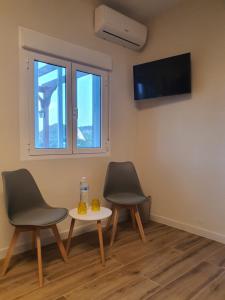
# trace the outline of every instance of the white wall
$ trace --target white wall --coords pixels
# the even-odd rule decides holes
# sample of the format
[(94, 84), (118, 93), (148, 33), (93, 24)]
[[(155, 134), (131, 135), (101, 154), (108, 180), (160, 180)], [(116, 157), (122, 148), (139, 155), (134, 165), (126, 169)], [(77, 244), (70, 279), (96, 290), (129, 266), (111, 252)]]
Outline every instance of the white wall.
[(150, 39), (144, 51), (136, 62), (140, 63), (191, 51), (192, 57), (192, 95), (171, 97), (145, 101), (137, 106), (138, 110), (138, 137), (136, 150), (137, 154), (136, 161), (140, 171), (145, 192), (152, 195), (152, 213), (157, 220), (196, 232), (225, 242), (225, 90), (225, 4), (223, 0), (191, 0), (183, 2), (174, 8), (157, 17), (150, 25)]
[[(91, 186), (91, 195), (101, 195), (107, 163), (111, 160), (135, 160), (145, 193), (152, 195), (153, 204), (152, 213), (158, 220), (221, 240), (225, 242), (225, 226), (224, 222), (225, 206), (225, 103), (224, 99), (225, 91), (224, 77), (225, 63), (225, 12), (223, 0), (188, 0), (159, 16), (150, 25), (149, 41), (144, 51), (139, 54), (95, 37), (93, 30), (93, 13), (95, 1), (87, 0), (48, 0), (46, 5), (46, 0), (0, 0), (0, 34), (1, 38), (0, 57), (0, 135), (1, 139), (0, 152), (0, 171), (17, 169), (23, 167), (28, 168), (34, 176), (45, 198), (50, 204), (71, 208), (75, 206), (79, 198), (79, 181), (81, 176), (87, 175)], [(49, 160), (26, 162), (20, 161), (19, 148), (19, 83), (18, 26), (22, 26), (86, 47), (104, 52), (113, 57), (113, 68), (110, 93), (111, 101), (111, 131), (112, 153), (110, 157), (100, 158)], [(142, 102), (135, 108), (132, 90), (132, 64), (144, 62), (189, 51), (192, 53), (192, 63), (193, 91), (191, 96), (179, 96)], [(0, 257), (4, 254), (12, 234), (12, 229), (7, 220), (3, 198), (2, 183), (0, 183)], [(69, 219), (60, 224), (60, 232), (67, 232), (69, 224)]]
[[(48, 203), (54, 206), (61, 206), (69, 208), (74, 208), (79, 199), (79, 181), (82, 176), (87, 176), (91, 187), (90, 196), (101, 196), (103, 187), (105, 173), (107, 165), (110, 160), (134, 160), (134, 146), (136, 130), (136, 113), (131, 94), (132, 89), (131, 68), (135, 53), (126, 49), (98, 38), (94, 36), (93, 22), (95, 1), (71, 0), (64, 1), (58, 0), (22, 0), (18, 1), (12, 0), (0, 0), (0, 34), (1, 38), (0, 57), (0, 133), (1, 140), (0, 151), (0, 171), (21, 168), (29, 168)], [(111, 55), (113, 60), (113, 69), (111, 77), (111, 87), (110, 91), (111, 105), (111, 132), (112, 152), (110, 157), (29, 161), (24, 162), (20, 160), (19, 145), (19, 69), (18, 26), (22, 26), (57, 38)], [(3, 197), (2, 182), (0, 180), (0, 256), (3, 255), (11, 237), (13, 228), (8, 222), (5, 210)], [(67, 232), (69, 224), (69, 218), (58, 226), (61, 232)], [(20, 243), (24, 243), (23, 237)]]

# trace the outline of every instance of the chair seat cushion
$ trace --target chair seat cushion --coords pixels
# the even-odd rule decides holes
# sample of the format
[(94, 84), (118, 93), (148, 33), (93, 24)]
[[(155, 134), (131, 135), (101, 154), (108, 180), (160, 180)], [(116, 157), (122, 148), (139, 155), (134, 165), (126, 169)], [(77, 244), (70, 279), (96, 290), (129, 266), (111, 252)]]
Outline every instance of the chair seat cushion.
[(68, 210), (65, 208), (40, 207), (37, 207), (26, 211), (16, 214), (11, 218), (11, 222), (13, 225), (20, 226), (47, 226), (55, 224), (63, 220), (68, 214)]
[(118, 194), (107, 195), (106, 200), (107, 200), (115, 204), (126, 205), (137, 205), (141, 203), (146, 200), (146, 197), (143, 195), (139, 195), (131, 193), (116, 193)]

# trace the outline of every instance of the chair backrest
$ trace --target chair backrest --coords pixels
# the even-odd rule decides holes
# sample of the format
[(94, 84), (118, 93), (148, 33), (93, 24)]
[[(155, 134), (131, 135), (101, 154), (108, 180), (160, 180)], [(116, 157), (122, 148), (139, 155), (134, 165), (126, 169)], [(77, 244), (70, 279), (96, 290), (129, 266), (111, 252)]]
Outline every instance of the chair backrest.
[(118, 193), (134, 193), (138, 195), (144, 195), (133, 163), (128, 161), (129, 162), (110, 162), (107, 170), (104, 189), (104, 194), (103, 192), (104, 197), (108, 197), (106, 196)]
[(43, 198), (37, 185), (34, 179), (28, 170), (24, 169), (18, 169), (20, 170), (12, 171), (2, 172), (3, 184), (7, 211), (9, 219), (12, 219), (14, 215), (36, 207), (42, 207), (47, 205)]

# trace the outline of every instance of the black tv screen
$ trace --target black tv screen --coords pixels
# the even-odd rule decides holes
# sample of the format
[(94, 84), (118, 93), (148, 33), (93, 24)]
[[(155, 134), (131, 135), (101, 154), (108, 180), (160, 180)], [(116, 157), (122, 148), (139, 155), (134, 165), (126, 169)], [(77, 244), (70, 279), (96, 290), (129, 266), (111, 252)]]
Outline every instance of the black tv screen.
[(187, 53), (175, 56), (150, 62), (138, 65), (133, 66), (134, 88), (134, 99), (137, 100), (160, 97), (165, 96), (189, 93), (191, 92), (191, 57), (190, 53)]

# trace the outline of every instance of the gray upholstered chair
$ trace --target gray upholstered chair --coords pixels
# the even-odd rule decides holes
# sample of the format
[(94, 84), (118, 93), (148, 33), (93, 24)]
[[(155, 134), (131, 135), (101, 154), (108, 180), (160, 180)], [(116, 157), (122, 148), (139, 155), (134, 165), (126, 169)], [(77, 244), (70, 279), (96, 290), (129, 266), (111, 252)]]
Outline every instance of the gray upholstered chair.
[(2, 173), (4, 191), (8, 216), (10, 222), (15, 228), (14, 234), (10, 243), (3, 265), (2, 275), (5, 275), (9, 264), (16, 241), (20, 233), (24, 231), (32, 231), (32, 236), (33, 240), (32, 244), (34, 250), (36, 241), (38, 264), (39, 282), (41, 287), (43, 285), (43, 281), (42, 258), (41, 249), (40, 230), (42, 229), (51, 228), (56, 238), (57, 244), (64, 261), (67, 261), (67, 255), (63, 244), (60, 238), (56, 224), (66, 218), (68, 211), (64, 208), (55, 208), (51, 207), (45, 202), (35, 181), (27, 169), (20, 169), (20, 170), (5, 172)]
[(142, 242), (145, 242), (146, 240), (141, 220), (138, 209), (138, 205), (144, 202), (147, 198), (143, 193), (135, 168), (132, 162), (110, 162), (107, 170), (103, 195), (106, 200), (112, 203), (113, 213), (106, 226), (106, 230), (108, 230), (112, 222), (113, 224), (112, 235), (111, 237), (110, 246), (112, 246), (114, 241), (117, 229), (117, 225), (119, 216), (119, 212), (121, 208), (128, 208), (130, 211), (134, 229), (137, 223)]

